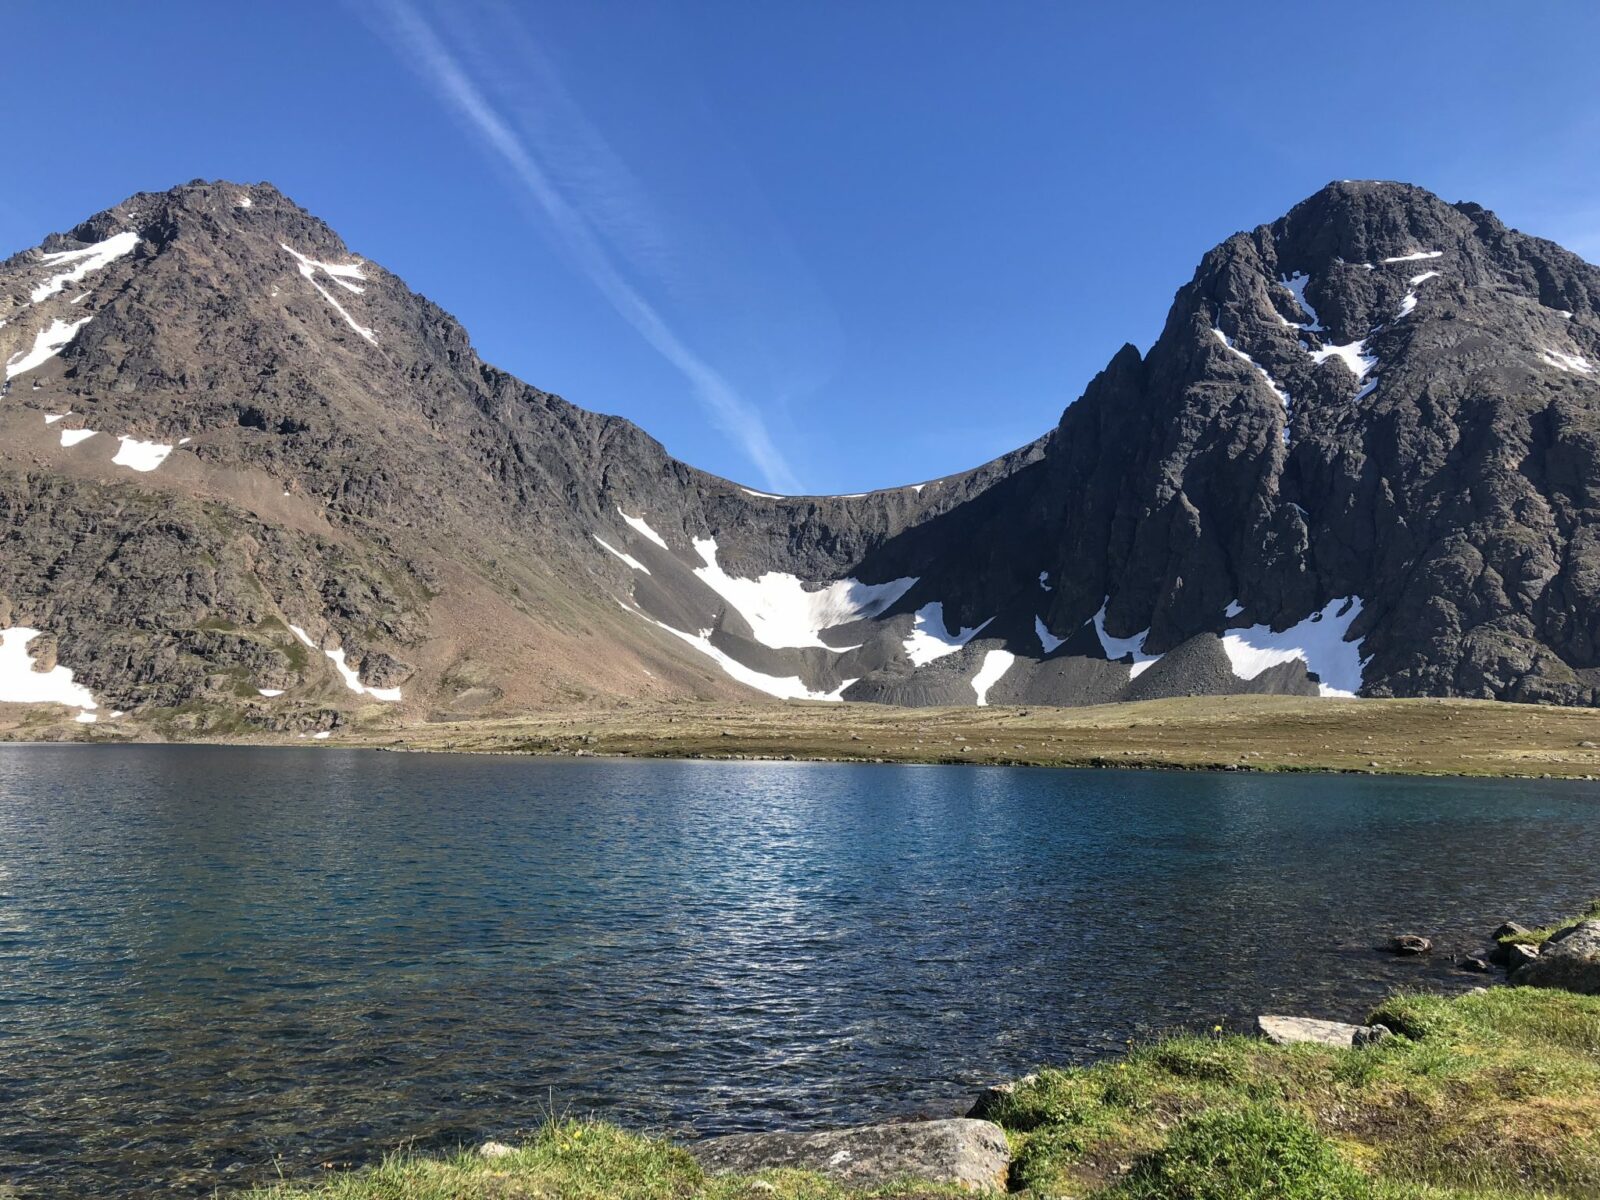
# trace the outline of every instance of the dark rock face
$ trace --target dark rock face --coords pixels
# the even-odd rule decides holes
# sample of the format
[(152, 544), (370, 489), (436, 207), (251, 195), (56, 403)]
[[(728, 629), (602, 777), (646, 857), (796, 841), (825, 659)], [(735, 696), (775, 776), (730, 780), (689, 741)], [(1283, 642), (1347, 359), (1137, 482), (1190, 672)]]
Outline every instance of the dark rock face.
[(688, 1148), (709, 1172), (748, 1172), (784, 1168), (819, 1172), (858, 1187), (883, 1186), (908, 1179), (937, 1184), (955, 1184), (979, 1192), (1003, 1192), (1011, 1158), (1004, 1130), (987, 1120), (949, 1119), (932, 1121), (875, 1125), (828, 1132), (737, 1134), (694, 1143)]
[(268, 185), (198, 184), (136, 197), (0, 265), (0, 359), (9, 363), (0, 408), (0, 623), (41, 629), (34, 643), (115, 708), (172, 714), (197, 706), (269, 728), (324, 729), (325, 711), (393, 704), (414, 717), (491, 712), (605, 696), (750, 694), (922, 704), (1077, 703), (1226, 692), (1445, 695), (1593, 705), (1600, 679), (1600, 270), (1554, 245), (1506, 228), (1490, 213), (1400, 183), (1333, 183), (1272, 224), (1236, 235), (1205, 255), (1147, 354), (1126, 346), (1040, 440), (964, 475), (855, 497), (769, 497), (681, 465), (633, 424), (580, 409), (483, 364), (460, 326)]

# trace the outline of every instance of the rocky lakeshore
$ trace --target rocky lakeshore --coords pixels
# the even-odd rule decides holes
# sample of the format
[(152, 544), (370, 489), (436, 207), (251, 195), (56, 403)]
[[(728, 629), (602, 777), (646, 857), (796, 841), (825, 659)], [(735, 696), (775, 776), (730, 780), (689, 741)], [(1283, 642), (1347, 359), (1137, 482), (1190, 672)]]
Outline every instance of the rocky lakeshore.
[[(285, 1185), (251, 1193), (250, 1200), (433, 1200), (444, 1197), (558, 1197), (576, 1200), (828, 1200), (992, 1194), (1144, 1200), (1488, 1200), (1492, 1197), (1593, 1197), (1600, 1179), (1600, 901), (1576, 918), (1537, 929), (1506, 921), (1489, 936), (1481, 956), (1459, 956), (1453, 966), (1487, 978), (1455, 998), (1418, 991), (1399, 992), (1356, 1023), (1285, 1014), (1259, 1015), (1255, 1036), (1212, 1031), (1167, 1036), (1095, 1065), (1039, 1071), (986, 1089), (962, 1117), (880, 1123), (836, 1130), (737, 1134), (681, 1144), (634, 1135), (600, 1122), (555, 1120), (518, 1145), (494, 1140), (446, 1159), (404, 1156), (308, 1187)], [(1422, 957), (1432, 953), (1431, 938), (1401, 933), (1373, 952)]]

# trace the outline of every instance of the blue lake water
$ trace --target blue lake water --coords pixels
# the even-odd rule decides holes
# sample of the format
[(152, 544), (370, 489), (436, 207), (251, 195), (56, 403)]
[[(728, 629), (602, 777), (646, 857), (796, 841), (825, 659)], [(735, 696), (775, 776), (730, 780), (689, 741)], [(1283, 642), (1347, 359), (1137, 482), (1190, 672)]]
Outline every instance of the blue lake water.
[[(1166, 1027), (1244, 1023), (1264, 1009), (1347, 1017), (1401, 983), (1463, 989), (1483, 981), (1447, 966), (1503, 917), (1547, 918), (1597, 890), (1600, 784), (1358, 777), (422, 756), (335, 749), (0, 747), (0, 1182), (26, 1195), (201, 1195), (329, 1162), (363, 1161), (401, 1143), (433, 1148), (531, 1128), (552, 1108), (684, 1135), (962, 1111), (978, 1085), (1045, 1063), (1084, 1061)], [(1437, 935), (1441, 952), (1429, 963), (1394, 960), (1370, 948), (1401, 928)]]

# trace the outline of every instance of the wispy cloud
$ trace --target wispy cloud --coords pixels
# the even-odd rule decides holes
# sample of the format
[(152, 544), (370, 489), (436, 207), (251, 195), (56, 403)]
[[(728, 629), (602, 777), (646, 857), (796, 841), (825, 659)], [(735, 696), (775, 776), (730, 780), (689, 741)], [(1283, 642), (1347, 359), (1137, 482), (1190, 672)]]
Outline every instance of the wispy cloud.
[[(668, 253), (631, 196), (625, 168), (562, 92), (563, 108), (580, 121), (558, 177), (538, 140), (524, 135), (518, 120), (493, 97), (493, 88), (476, 76), (410, 0), (358, 0), (358, 6), (371, 24), (504, 165), (533, 202), (560, 247), (625, 320), (684, 377), (718, 426), (736, 440), (771, 489), (802, 492), (796, 475), (775, 444), (760, 412), (738, 393), (725, 377), (684, 341), (620, 267), (631, 254), (659, 258)], [(609, 202), (593, 209), (594, 217), (572, 200), (561, 179), (586, 172), (607, 182), (584, 192), (609, 196)], [(574, 162), (573, 146), (588, 147), (587, 163)]]

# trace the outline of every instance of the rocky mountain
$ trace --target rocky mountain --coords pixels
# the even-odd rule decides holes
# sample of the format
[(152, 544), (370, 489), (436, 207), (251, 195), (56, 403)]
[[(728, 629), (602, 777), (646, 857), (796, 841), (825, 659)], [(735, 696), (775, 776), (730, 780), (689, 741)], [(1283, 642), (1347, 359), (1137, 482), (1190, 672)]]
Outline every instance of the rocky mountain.
[(421, 720), (643, 696), (768, 696), (906, 704), (1085, 703), (1199, 692), (1460, 696), (1592, 705), (1600, 694), (1600, 270), (1553, 244), (1508, 229), (1489, 212), (1398, 183), (1340, 182), (1206, 254), (1148, 354), (1126, 345), (1040, 440), (966, 474), (853, 497), (773, 497), (685, 466), (630, 422), (585, 411), (484, 364), (457, 322), (267, 184), (200, 183), (137, 196), (0, 264), (0, 539), (0, 728), (88, 718), (165, 731), (272, 729), (315, 736), (356, 718)]

